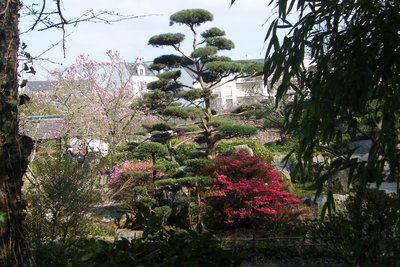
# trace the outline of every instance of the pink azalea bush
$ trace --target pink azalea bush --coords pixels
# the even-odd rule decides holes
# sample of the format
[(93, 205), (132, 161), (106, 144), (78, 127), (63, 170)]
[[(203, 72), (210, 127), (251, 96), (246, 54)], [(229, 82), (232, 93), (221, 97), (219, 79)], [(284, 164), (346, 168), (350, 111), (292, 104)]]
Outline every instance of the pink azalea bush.
[[(152, 167), (153, 165), (151, 161), (127, 160), (114, 166), (111, 170), (105, 173), (109, 176), (109, 186), (113, 194), (113, 199), (120, 200), (124, 199), (135, 186), (148, 185), (152, 180), (152, 174), (153, 172)], [(164, 174), (160, 172), (158, 174), (158, 178), (162, 177)]]

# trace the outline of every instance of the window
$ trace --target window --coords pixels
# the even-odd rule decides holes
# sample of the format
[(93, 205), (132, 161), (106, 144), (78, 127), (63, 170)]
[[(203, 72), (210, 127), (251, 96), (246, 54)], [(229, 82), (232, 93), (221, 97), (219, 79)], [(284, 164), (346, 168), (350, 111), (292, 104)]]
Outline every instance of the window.
[(226, 86), (224, 90), (226, 92), (225, 96), (232, 96), (232, 86)]
[(138, 67), (137, 71), (139, 76), (144, 76), (145, 74), (145, 70), (144, 66), (138, 66)]
[(231, 99), (226, 99), (226, 108), (227, 110), (231, 110), (233, 107), (233, 100)]
[(145, 81), (140, 81), (139, 86), (139, 93), (141, 93), (141, 94), (145, 92), (147, 87), (146, 84), (147, 86), (147, 82)]

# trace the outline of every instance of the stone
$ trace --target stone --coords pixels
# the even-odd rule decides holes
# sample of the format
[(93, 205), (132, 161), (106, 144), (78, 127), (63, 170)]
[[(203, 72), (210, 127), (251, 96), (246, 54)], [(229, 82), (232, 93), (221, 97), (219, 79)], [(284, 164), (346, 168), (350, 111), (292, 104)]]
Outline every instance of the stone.
[(327, 159), (321, 154), (319, 154), (315, 156), (314, 155), (312, 160), (313, 164), (321, 164), (326, 163)]
[(141, 238), (143, 235), (143, 231), (139, 230), (122, 229), (118, 229), (115, 231), (114, 240), (116, 241), (120, 240), (123, 238), (124, 238), (130, 241), (133, 240)]
[[(317, 209), (318, 217), (321, 213), (324, 205), (327, 201), (327, 196), (325, 195), (321, 195), (316, 199), (313, 197), (306, 197), (302, 198), (302, 202), (306, 205), (310, 207), (316, 207)], [(336, 210), (338, 211), (343, 210), (344, 206), (344, 203), (347, 199), (349, 195), (347, 194), (333, 194), (333, 198), (335, 202)]]
[(360, 162), (366, 162), (368, 161), (369, 153), (371, 149), (373, 144), (372, 140), (360, 140), (358, 141), (350, 142), (347, 146), (348, 149), (354, 152), (353, 153), (351, 156), (351, 158), (355, 158), (356, 159)]
[(379, 187), (379, 189), (376, 184), (377, 183), (369, 183), (368, 186), (371, 189), (377, 189), (383, 191), (387, 194), (397, 194), (397, 183), (393, 182), (382, 182)]
[(366, 154), (368, 154), (371, 149), (373, 144), (372, 140), (368, 140), (362, 140), (351, 142), (348, 145), (348, 149), (350, 150), (354, 150), (353, 155), (358, 156), (362, 156)]
[(331, 176), (327, 182), (326, 180), (326, 186), (336, 192), (340, 194), (346, 194), (350, 191), (350, 187), (348, 183), (349, 179), (349, 169), (344, 169), (346, 170), (342, 170), (338, 171)]
[(236, 152), (243, 151), (247, 153), (248, 155), (253, 156), (254, 156), (253, 148), (252, 150), (248, 145), (244, 144), (242, 145), (237, 145), (232, 148), (232, 152), (234, 153)]
[(282, 180), (284, 187), (288, 192), (293, 193), (294, 193), (295, 190), (293, 185), (291, 179), (290, 173), (286, 170), (281, 170), (280, 172)]
[(279, 166), (283, 164), (283, 162), (282, 162), (285, 157), (285, 155), (273, 155), (272, 158), (273, 163), (277, 166)]

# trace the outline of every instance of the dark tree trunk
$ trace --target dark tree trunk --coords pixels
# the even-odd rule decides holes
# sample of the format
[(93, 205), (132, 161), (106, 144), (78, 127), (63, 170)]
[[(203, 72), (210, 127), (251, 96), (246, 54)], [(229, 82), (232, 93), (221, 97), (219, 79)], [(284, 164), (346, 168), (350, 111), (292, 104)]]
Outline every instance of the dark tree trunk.
[(18, 112), (17, 107), (18, 103), (17, 62), (17, 54), (19, 43), (18, 18), (18, 14), (21, 4), (18, 0), (1, 1), (0, 8), (0, 122), (0, 212), (4, 215), (5, 219), (0, 223), (0, 266), (34, 266), (30, 251), (25, 238), (23, 223), (25, 215), (25, 203), (21, 189), (23, 182), (22, 178), (26, 170), (28, 162), (28, 158), (33, 147), (32, 139), (24, 136), (19, 136), (18, 131)]
[(215, 146), (216, 142), (215, 137), (215, 131), (214, 133), (210, 127), (209, 122), (212, 117), (211, 98), (212, 93), (209, 89), (205, 89), (207, 90), (204, 90), (205, 94), (204, 101), (205, 99), (205, 107), (204, 111), (205, 113), (205, 117), (202, 121), (205, 129), (206, 147), (206, 154), (207, 158), (211, 160), (215, 158)]
[(207, 140), (206, 144), (207, 144), (206, 150), (206, 154), (208, 159), (213, 160), (216, 156), (215, 146), (216, 142), (215, 138), (212, 132), (211, 134), (207, 135)]

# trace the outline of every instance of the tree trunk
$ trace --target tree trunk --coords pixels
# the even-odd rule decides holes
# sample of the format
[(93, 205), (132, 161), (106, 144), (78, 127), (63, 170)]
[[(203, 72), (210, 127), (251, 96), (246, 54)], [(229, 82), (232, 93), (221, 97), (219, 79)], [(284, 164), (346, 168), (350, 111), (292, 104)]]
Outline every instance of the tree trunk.
[(17, 54), (19, 43), (18, 18), (18, 14), (21, 4), (19, 0), (8, 0), (1, 2), (0, 7), (0, 114), (0, 212), (5, 216), (4, 220), (0, 224), (0, 266), (35, 266), (25, 238), (23, 223), (26, 211), (26, 207), (21, 189), (23, 182), (22, 178), (26, 170), (28, 162), (28, 158), (33, 147), (33, 141), (28, 137), (18, 135), (18, 112), (17, 107), (18, 103), (17, 62)]
[(170, 159), (172, 162), (176, 162), (176, 155), (174, 146), (171, 144), (171, 140), (169, 140), (167, 144), (168, 148), (168, 152), (169, 152)]
[(207, 140), (206, 145), (207, 143), (206, 152), (207, 158), (211, 160), (215, 159), (216, 155), (215, 147), (216, 141), (213, 139), (215, 139), (212, 134), (206, 136), (207, 138)]
[(396, 111), (393, 116), (393, 121), (391, 126), (393, 130), (392, 129), (391, 136), (391, 142), (392, 154), (390, 158), (389, 164), (390, 172), (390, 177), (395, 183), (396, 181), (397, 189), (397, 194), (399, 194), (400, 192), (400, 138), (400, 117), (399, 115)]
[(211, 90), (207, 89), (203, 91), (205, 91), (204, 103), (205, 101), (204, 113), (205, 111), (205, 117), (202, 121), (205, 129), (206, 147), (206, 154), (207, 158), (211, 160), (215, 158), (215, 144), (216, 142), (215, 137), (215, 133), (210, 129), (209, 122), (212, 117), (211, 98)]

